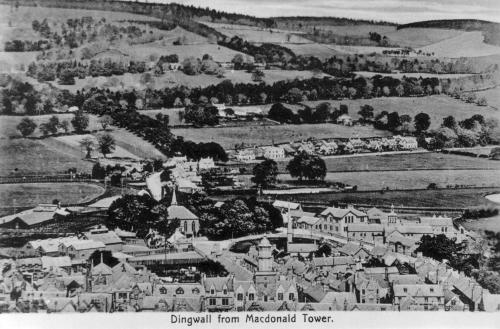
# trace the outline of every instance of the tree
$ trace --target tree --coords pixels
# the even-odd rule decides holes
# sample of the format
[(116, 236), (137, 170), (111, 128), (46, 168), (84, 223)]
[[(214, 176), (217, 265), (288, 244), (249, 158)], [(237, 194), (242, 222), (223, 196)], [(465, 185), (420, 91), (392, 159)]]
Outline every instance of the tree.
[(236, 54), (233, 58), (231, 62), (234, 64), (234, 69), (237, 70), (241, 69), (242, 68), (245, 61), (242, 54)]
[(157, 218), (152, 212), (152, 208), (156, 205), (156, 201), (147, 195), (124, 195), (124, 196), (114, 201), (108, 210), (108, 216), (106, 219), (106, 226), (111, 229), (118, 228), (129, 231), (136, 232), (138, 237), (144, 237), (153, 226)]
[(364, 105), (360, 107), (360, 111), (358, 113), (362, 118), (364, 122), (366, 122), (374, 118), (374, 110), (372, 106), (368, 105)]
[(188, 75), (196, 75), (200, 73), (201, 71), (201, 62), (196, 58), (191, 56), (184, 59), (182, 63), (183, 72)]
[(59, 125), (59, 128), (63, 129), (65, 133), (68, 133), (69, 131), (69, 122), (66, 120), (62, 120)]
[(259, 70), (255, 70), (252, 74), (252, 81), (257, 82), (261, 82), (265, 76), (265, 73), (263, 71)]
[(295, 117), (294, 113), (290, 109), (286, 107), (281, 103), (275, 103), (271, 108), (268, 113), (268, 117), (269, 119), (277, 121), (281, 123), (290, 123), (294, 121), (294, 117)]
[(395, 131), (400, 125), (401, 127), (401, 121), (398, 112), (391, 112), (393, 113), (389, 113), (387, 117), (387, 123), (386, 125), (388, 130), (393, 131)]
[(152, 208), (151, 212), (157, 219), (154, 224), (153, 228), (160, 234), (164, 236), (166, 240), (167, 239), (174, 234), (176, 230), (180, 225), (180, 221), (178, 218), (172, 219), (168, 219), (168, 206), (164, 204), (159, 204)]
[(23, 137), (26, 137), (32, 134), (35, 130), (37, 126), (35, 122), (31, 119), (26, 117), (27, 118), (23, 118), (17, 126), (16, 128), (17, 128)]
[(439, 235), (433, 236), (425, 235), (421, 238), (419, 247), (416, 250), (416, 252), (422, 252), (424, 256), (432, 258), (441, 261), (444, 259), (451, 260), (456, 256), (458, 251), (462, 249), (460, 245), (458, 245), (454, 239), (447, 238), (443, 233)]
[(47, 127), (49, 131), (49, 133), (54, 134), (56, 134), (60, 125), (59, 119), (57, 116), (53, 115), (54, 116), (51, 116), (47, 124)]
[(83, 133), (88, 126), (89, 122), (89, 117), (80, 110), (76, 112), (71, 122), (74, 128), (77, 133)]
[(102, 134), (98, 136), (98, 146), (100, 151), (103, 155), (105, 158), (107, 154), (108, 154), (112, 153), (115, 149), (115, 141), (113, 137), (109, 134)]
[(310, 180), (323, 180), (326, 175), (326, 166), (324, 160), (318, 156), (314, 155), (310, 155), (304, 152), (303, 152), (296, 155), (287, 165), (287, 169), (292, 177), (298, 177), (300, 181), (304, 178)]
[(112, 118), (108, 115), (106, 115), (102, 117), (100, 121), (99, 121), (103, 130), (106, 130), (108, 126), (110, 126), (113, 122)]
[(278, 172), (278, 168), (277, 163), (271, 159), (267, 159), (262, 162), (254, 166), (253, 173), (254, 177), (252, 177), (252, 182), (264, 188), (271, 186), (275, 184)]
[(454, 117), (450, 115), (450, 116), (443, 118), (443, 119), (442, 127), (451, 128), (449, 129), (454, 129), (457, 127), (457, 123), (455, 118)]
[(91, 255), (88, 260), (91, 264), (97, 265), (103, 261), (103, 263), (110, 267), (113, 267), (120, 263), (120, 262), (117, 258), (113, 257), (112, 252), (108, 250), (95, 250)]
[(429, 128), (430, 124), (430, 117), (428, 114), (424, 113), (418, 113), (414, 118), (415, 130), (416, 128), (417, 133), (419, 133), (425, 131)]
[(89, 137), (86, 137), (79, 142), (80, 146), (86, 150), (86, 158), (89, 159), (91, 158), (91, 153), (94, 149), (95, 145), (94, 141)]
[(99, 162), (96, 162), (93, 167), (92, 170), (92, 178), (95, 179), (104, 179), (106, 176), (106, 172), (105, 168), (101, 166)]

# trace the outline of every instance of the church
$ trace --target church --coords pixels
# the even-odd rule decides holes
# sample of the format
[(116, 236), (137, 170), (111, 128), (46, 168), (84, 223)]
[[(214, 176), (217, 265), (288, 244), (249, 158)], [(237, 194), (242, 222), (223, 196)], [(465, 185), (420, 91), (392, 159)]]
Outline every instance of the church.
[(167, 208), (168, 214), (168, 219), (179, 219), (180, 223), (179, 230), (184, 236), (189, 237), (196, 237), (200, 229), (199, 220), (197, 216), (183, 206), (178, 204), (175, 189), (173, 191), (171, 205)]

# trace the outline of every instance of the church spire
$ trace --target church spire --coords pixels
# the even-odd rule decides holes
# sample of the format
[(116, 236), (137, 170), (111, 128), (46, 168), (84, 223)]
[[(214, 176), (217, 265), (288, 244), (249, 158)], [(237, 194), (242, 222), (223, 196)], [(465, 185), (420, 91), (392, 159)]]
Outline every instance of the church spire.
[(177, 200), (176, 195), (175, 188), (174, 186), (173, 191), (171, 205), (177, 205)]

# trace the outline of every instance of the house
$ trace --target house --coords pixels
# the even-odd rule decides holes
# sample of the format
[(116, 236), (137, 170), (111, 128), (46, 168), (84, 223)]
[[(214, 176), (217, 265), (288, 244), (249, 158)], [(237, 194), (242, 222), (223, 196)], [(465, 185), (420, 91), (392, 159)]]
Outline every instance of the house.
[(241, 150), (238, 150), (237, 154), (236, 155), (236, 160), (239, 161), (245, 162), (248, 161), (252, 161), (256, 159), (256, 157), (254, 149), (245, 149)]
[(200, 312), (204, 311), (204, 305), (205, 291), (203, 285), (199, 283), (160, 283), (154, 285), (153, 296), (145, 296), (142, 306), (142, 310), (157, 311), (186, 312)]
[(297, 153), (301, 153), (303, 152), (310, 155), (314, 155), (316, 153), (315, 146), (310, 142), (303, 142), (301, 143), (300, 143), (297, 149)]
[(397, 215), (394, 211), (394, 207), (391, 207), (391, 211), (390, 213), (386, 213), (379, 209), (375, 207), (371, 208), (366, 212), (368, 216), (369, 222), (370, 223), (374, 223), (386, 225), (390, 225), (395, 224), (400, 222)]
[(349, 140), (350, 144), (351, 144), (354, 151), (359, 151), (363, 150), (367, 148), (367, 143), (364, 141), (358, 138), (353, 138)]
[(45, 271), (51, 271), (54, 269), (59, 268), (65, 270), (68, 274), (71, 270), (72, 265), (70, 257), (66, 256), (51, 257), (49, 256), (43, 256), (41, 257), (42, 269)]
[(168, 215), (168, 219), (171, 220), (176, 219), (180, 220), (180, 231), (184, 236), (188, 237), (192, 237), (197, 236), (200, 228), (199, 220), (198, 217), (182, 205), (178, 205), (175, 190), (173, 192), (171, 204), (167, 209)]
[(199, 186), (189, 179), (182, 178), (178, 178), (175, 180), (177, 187), (178, 190), (184, 193), (191, 194), (198, 192), (201, 192), (203, 189)]
[(287, 245), (287, 252), (293, 257), (298, 257), (299, 255), (303, 257), (308, 257), (311, 252), (315, 252), (318, 248), (318, 246), (314, 243), (290, 243), (288, 244)]
[(62, 243), (69, 243), (74, 242), (80, 240), (74, 236), (65, 237), (50, 239), (38, 240), (34, 240), (30, 241), (23, 246), (20, 251), (21, 255), (26, 255), (49, 256), (57, 256), (60, 254), (59, 245)]
[(296, 227), (297, 228), (307, 230), (313, 230), (318, 224), (321, 220), (320, 218), (312, 216), (301, 216), (295, 221)]
[(397, 230), (395, 230), (386, 235), (385, 241), (388, 246), (390, 251), (397, 253), (407, 254), (408, 255), (417, 247), (416, 244), (417, 240), (413, 238), (407, 237), (405, 236)]
[(217, 167), (214, 162), (213, 158), (209, 157), (205, 158), (201, 158), (198, 162), (198, 170), (208, 170)]
[(395, 136), (394, 138), (400, 150), (410, 150), (410, 151), (418, 149), (418, 143), (416, 138), (415, 137), (411, 137)]
[(120, 237), (113, 231), (109, 231), (107, 228), (103, 227), (103, 228), (94, 229), (89, 231), (84, 234), (88, 240), (98, 241), (102, 242), (105, 246), (106, 250), (115, 251), (122, 251), (124, 243)]
[(276, 160), (284, 159), (285, 157), (285, 152), (283, 148), (282, 147), (274, 146), (266, 146), (261, 148), (263, 151), (263, 157), (267, 159)]
[(302, 208), (300, 203), (297, 203), (279, 200), (275, 200), (273, 203), (273, 207), (277, 208), (279, 210), (283, 213), (284, 213), (290, 210), (291, 211), (293, 210), (298, 211), (302, 211)]
[(370, 278), (368, 279), (356, 279), (355, 288), (356, 293), (356, 297), (359, 303), (364, 304), (378, 304), (382, 303), (388, 294), (389, 291), (387, 282), (383, 280), (379, 280), (375, 278)]
[(329, 207), (324, 210), (320, 215), (321, 220), (318, 230), (324, 233), (334, 233), (343, 235), (347, 237), (348, 225), (353, 224), (363, 224), (368, 223), (368, 218), (367, 214), (349, 205), (347, 208), (343, 208)]
[(235, 306), (235, 294), (233, 282), (233, 277), (230, 276), (226, 277), (206, 277), (204, 274), (202, 278), (202, 283), (205, 293), (205, 307), (206, 311), (211, 312), (216, 312), (231, 311)]
[(393, 286), (394, 304), (400, 311), (419, 310), (444, 310), (444, 304), (445, 302), (443, 288), (441, 285), (429, 284), (396, 284)]
[(384, 241), (384, 229), (383, 225), (379, 224), (349, 224), (347, 227), (347, 237), (356, 240), (364, 241), (372, 243), (378, 243), (382, 244)]
[(89, 258), (95, 251), (100, 250), (105, 250), (106, 247), (104, 243), (100, 241), (88, 240), (76, 240), (78, 241), (67, 242), (61, 243), (59, 247), (60, 254), (69, 256), (72, 259), (80, 259), (85, 260)]
[(352, 126), (353, 122), (353, 118), (346, 114), (344, 114), (340, 116), (336, 119), (336, 123), (339, 124), (341, 124), (345, 126)]
[(431, 217), (420, 217), (418, 221), (419, 224), (427, 226), (432, 228), (433, 235), (437, 235), (442, 234), (446, 235), (449, 238), (456, 238), (458, 237), (455, 231), (456, 231), (453, 222), (452, 218), (439, 216), (435, 216)]
[(338, 149), (338, 145), (333, 141), (328, 141), (322, 140), (320, 143), (319, 147), (317, 148), (317, 152), (321, 155), (331, 155), (336, 154)]
[(370, 255), (370, 253), (367, 249), (360, 245), (353, 243), (349, 242), (351, 243), (348, 243), (343, 246), (338, 250), (341, 255), (350, 256), (354, 258), (356, 260), (363, 260), (367, 259)]

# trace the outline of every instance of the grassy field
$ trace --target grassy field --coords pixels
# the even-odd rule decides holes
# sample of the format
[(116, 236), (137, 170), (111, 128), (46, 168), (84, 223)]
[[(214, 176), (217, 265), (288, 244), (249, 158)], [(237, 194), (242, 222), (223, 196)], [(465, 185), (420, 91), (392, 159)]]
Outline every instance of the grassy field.
[(40, 203), (52, 203), (52, 200), (57, 199), (64, 204), (82, 203), (93, 199), (104, 193), (104, 189), (98, 185), (82, 183), (39, 183), (35, 184), (0, 184), (0, 204), (4, 207), (18, 206), (28, 207), (35, 206)]
[(294, 196), (293, 199), (297, 201), (318, 201), (331, 202), (335, 201), (344, 203), (365, 204), (384, 206), (389, 206), (393, 203), (395, 206), (422, 207), (455, 207), (460, 208), (473, 207), (481, 205), (486, 205), (490, 206), (494, 204), (484, 198), (485, 195), (499, 191), (499, 189), (487, 188), (481, 188), (477, 189), (457, 189), (435, 190), (409, 191), (390, 191), (382, 193), (378, 192), (360, 192), (338, 193)]
[(495, 88), (484, 91), (478, 92), (475, 93), (477, 97), (485, 97), (488, 105), (497, 109), (500, 110), (500, 86)]
[(483, 218), (476, 220), (468, 220), (461, 223), (466, 229), (476, 231), (480, 231), (487, 230), (495, 232), (500, 232), (500, 215), (499, 215), (487, 218)]
[[(259, 84), (252, 80), (252, 74), (245, 71), (237, 71), (229, 70), (225, 72), (224, 77), (220, 78), (214, 75), (198, 74), (200, 75), (187, 75), (180, 71), (167, 71), (164, 75), (154, 77), (154, 89), (170, 88), (182, 85), (192, 88), (199, 87), (205, 87), (218, 84), (225, 80), (229, 79), (234, 83), (248, 83)], [(108, 88), (111, 90), (122, 90), (133, 89), (140, 90), (146, 87), (140, 84), (140, 79), (143, 74), (135, 74), (125, 73), (125, 75), (108, 77), (87, 77), (83, 79), (75, 79), (75, 85), (61, 85), (53, 83), (57, 88), (64, 89), (74, 92), (83, 88), (88, 89), (93, 87)], [(265, 78), (264, 76), (263, 81), (269, 84), (284, 80), (303, 79), (308, 79), (316, 76), (320, 78), (329, 75), (320, 73), (316, 75), (311, 71), (285, 70), (264, 70)]]
[(465, 77), (474, 75), (472, 74), (443, 74), (421, 73), (385, 73), (373, 72), (363, 71), (359, 71), (354, 73), (358, 74), (357, 75), (365, 77), (372, 77), (376, 75), (388, 76), (393, 78), (400, 79), (403, 77), (427, 78), (433, 78), (433, 77), (441, 79), (452, 79)]
[[(397, 111), (400, 115), (407, 114), (412, 117), (421, 112), (427, 113), (431, 118), (431, 128), (438, 128), (441, 124), (444, 117), (452, 115), (458, 120), (462, 120), (470, 117), (475, 114), (481, 114), (487, 118), (489, 117), (500, 118), (500, 112), (494, 108), (490, 106), (481, 107), (473, 104), (469, 104), (444, 95), (435, 95), (424, 97), (387, 97), (368, 99), (329, 101), (333, 106), (338, 108), (340, 104), (344, 104), (348, 105), (350, 115), (354, 118), (359, 118), (358, 112), (361, 106), (367, 104), (372, 106), (377, 114), (383, 110), (390, 112)], [(309, 101), (303, 103), (310, 106), (314, 106), (324, 101)]]
[(243, 25), (223, 24), (219, 23), (203, 22), (203, 23), (230, 37), (237, 36), (249, 42), (258, 43), (264, 43), (262, 42), (271, 43), (312, 43), (312, 41), (295, 34), (298, 32), (275, 29), (267, 29)]
[(435, 56), (440, 57), (458, 58), (463, 57), (476, 57), (487, 56), (496, 54), (500, 54), (500, 47), (491, 45), (484, 43), (484, 37), (481, 32), (466, 32), (455, 37), (438, 42), (424, 47), (420, 48), (423, 52), (430, 53), (434, 53)]
[(402, 47), (411, 47), (413, 48), (427, 46), (448, 39), (461, 35), (464, 31), (444, 29), (425, 28), (404, 28), (406, 29), (397, 30), (384, 34), (384, 35), (388, 37), (392, 43), (396, 44)]
[(314, 56), (322, 60), (324, 60), (338, 54), (343, 54), (344, 52), (337, 50), (332, 49), (329, 45), (316, 43), (309, 44), (287, 44), (286, 47), (293, 51), (296, 55), (309, 56)]
[[(0, 118), (0, 139), (9, 137), (16, 136), (20, 137), (21, 135), (16, 127), (23, 118), (28, 117), (34, 121), (39, 127), (41, 123), (49, 122), (48, 121), (52, 115), (51, 113), (50, 115), (28, 116), (8, 116), (2, 115)], [(89, 115), (89, 125), (87, 129), (92, 131), (95, 130), (103, 130), (99, 122), (99, 117), (94, 115)], [(75, 131), (74, 130), (71, 124), (71, 121), (75, 114), (67, 113), (61, 113), (59, 114), (55, 114), (59, 119), (60, 122), (64, 120), (68, 121), (70, 129), (70, 131)], [(42, 136), (42, 134), (38, 128), (37, 128), (31, 136), (36, 137)]]
[(227, 149), (233, 148), (236, 143), (244, 142), (247, 146), (260, 145), (270, 145), (273, 143), (282, 143), (306, 139), (310, 137), (314, 137), (319, 139), (326, 138), (344, 138), (357, 136), (359, 137), (386, 136), (390, 134), (385, 131), (376, 130), (371, 127), (348, 127), (340, 125), (324, 123), (326, 124), (281, 125), (273, 126), (230, 127), (222, 128), (183, 128), (171, 129), (174, 134), (196, 142), (217, 142)]

